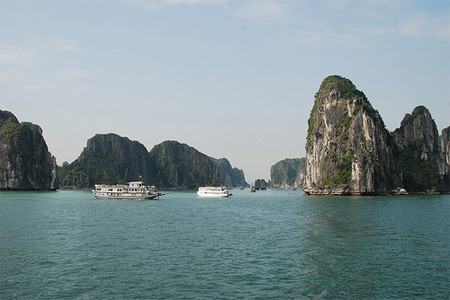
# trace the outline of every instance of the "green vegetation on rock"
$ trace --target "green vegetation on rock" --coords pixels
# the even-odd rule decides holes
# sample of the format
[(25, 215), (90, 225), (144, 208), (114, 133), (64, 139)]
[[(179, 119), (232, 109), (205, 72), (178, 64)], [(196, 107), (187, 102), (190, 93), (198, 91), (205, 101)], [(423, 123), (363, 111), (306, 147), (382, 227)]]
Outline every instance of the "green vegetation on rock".
[(58, 168), (62, 187), (86, 188), (98, 183), (111, 184), (123, 184), (130, 181), (138, 180), (141, 174), (145, 183), (154, 185), (160, 188), (174, 188), (191, 189), (206, 185), (235, 185), (245, 183), (243, 171), (232, 167), (226, 159), (215, 160), (192, 147), (175, 141), (166, 141), (154, 147), (149, 153), (141, 143), (113, 134), (97, 135), (87, 141), (87, 145), (78, 159), (71, 163)]
[(440, 184), (440, 178), (435, 166), (429, 161), (424, 160), (420, 158), (421, 151), (422, 147), (421, 142), (413, 142), (401, 150), (401, 156), (403, 168), (403, 177), (406, 190), (410, 192), (422, 192), (435, 189)]
[(343, 161), (336, 165), (337, 174), (332, 177), (331, 180), (335, 185), (339, 185), (343, 184), (346, 185), (350, 184), (351, 180), (352, 164), (353, 155), (349, 155), (349, 156), (344, 157)]
[(7, 123), (0, 127), (0, 136), (2, 136), (2, 141), (5, 143), (12, 140), (18, 136), (23, 125), (19, 123)]
[(325, 78), (322, 82), (320, 86), (319, 94), (330, 90), (334, 88), (336, 88), (340, 91), (341, 95), (341, 98), (348, 99), (352, 98), (354, 95), (358, 94), (358, 92), (354, 84), (349, 80), (345, 78), (338, 75), (333, 75)]
[[(356, 89), (355, 85), (349, 80), (341, 76), (333, 75), (324, 79), (316, 95), (313, 107), (308, 122), (308, 130), (306, 147), (308, 167), (306, 169), (314, 174), (306, 176), (306, 191), (313, 191), (313, 193), (341, 193), (372, 194), (381, 193), (398, 187), (399, 175), (392, 175), (392, 182), (388, 182), (387, 170), (393, 174), (401, 174), (401, 168), (396, 161), (394, 150), (390, 145), (392, 140), (379, 114), (372, 106), (363, 92)], [(374, 165), (379, 161), (383, 167), (379, 168)], [(314, 182), (309, 179), (314, 177)]]
[(218, 185), (218, 176), (217, 167), (209, 157), (201, 153), (194, 148), (184, 144), (174, 141), (166, 141), (156, 146), (150, 151), (150, 156), (155, 162), (160, 173), (161, 183), (162, 186), (172, 188), (184, 188), (191, 189), (205, 185)]
[(49, 190), (56, 189), (58, 184), (56, 177), (56, 160), (49, 152), (42, 134), (42, 129), (37, 125), (27, 122), (20, 123), (12, 113), (0, 110), (0, 147), (2, 150), (0, 153), (0, 190)]
[(295, 188), (303, 186), (305, 169), (305, 158), (297, 158), (289, 159), (289, 158), (278, 162), (270, 168), (270, 173), (271, 177), (270, 182), (270, 186), (280, 188), (290, 187), (291, 188)]
[(404, 189), (410, 193), (425, 193), (448, 192), (450, 188), (448, 157), (450, 150), (449, 134), (445, 130), (440, 138), (435, 123), (425, 106), (417, 106), (411, 114), (406, 114), (399, 128), (392, 133), (388, 131), (378, 111), (373, 108), (363, 92), (357, 90), (351, 81), (340, 76), (333, 75), (324, 79), (316, 95), (308, 123), (308, 130), (306, 148), (307, 168), (305, 192), (313, 194), (376, 194), (405, 193)]
[(104, 135), (97, 135), (88, 140), (87, 147), (84, 149), (79, 158), (72, 163), (59, 168), (58, 174), (62, 187), (92, 187), (95, 183), (114, 184), (124, 184), (129, 181), (138, 180), (141, 175), (146, 182), (154, 184), (156, 178), (155, 169), (148, 155), (147, 149), (141, 143), (113, 134), (108, 134)]

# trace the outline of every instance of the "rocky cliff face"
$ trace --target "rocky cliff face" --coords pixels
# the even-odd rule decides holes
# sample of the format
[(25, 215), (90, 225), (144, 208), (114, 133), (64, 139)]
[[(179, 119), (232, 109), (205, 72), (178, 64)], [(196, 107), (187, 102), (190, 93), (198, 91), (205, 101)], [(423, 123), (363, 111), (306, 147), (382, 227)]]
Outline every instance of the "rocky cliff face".
[(285, 159), (276, 163), (276, 164), (271, 167), (270, 172), (271, 176), (270, 185), (275, 188), (302, 188), (304, 183), (306, 172), (305, 158), (295, 158), (293, 159)]
[(401, 123), (400, 128), (396, 129), (393, 133), (394, 138), (400, 150), (403, 169), (403, 175), (405, 188), (409, 192), (437, 192), (442, 182), (442, 173), (444, 166), (441, 156), (440, 137), (439, 138), (437, 127), (428, 109), (423, 106), (417, 106), (411, 114), (406, 114)]
[(243, 170), (237, 168), (233, 168), (230, 163), (226, 158), (216, 159), (212, 158), (212, 160), (218, 168), (218, 175), (219, 173), (218, 179), (220, 184), (224, 186), (233, 187), (245, 186), (247, 185), (244, 174)]
[(370, 104), (363, 92), (357, 90), (351, 81), (339, 76), (328, 76), (322, 83), (318, 92), (315, 97), (315, 102), (308, 121), (308, 129), (306, 149), (306, 174), (304, 190), (306, 194), (334, 194), (343, 195), (348, 194), (363, 195), (396, 193), (403, 188), (402, 179), (402, 170), (398, 151), (393, 138), (385, 128), (384, 123), (379, 114)]
[(441, 139), (440, 138), (441, 144), (441, 175), (443, 180), (442, 184), (441, 189), (442, 190), (446, 192), (450, 192), (450, 126), (442, 130)]
[(430, 113), (426, 107), (422, 106), (418, 106), (413, 110), (412, 114), (406, 114), (401, 122), (400, 127), (393, 132), (394, 139), (400, 148), (404, 148), (413, 142), (422, 142), (421, 149), (421, 159), (437, 161), (440, 159), (434, 154), (439, 153), (439, 137), (437, 127)]
[(208, 156), (189, 146), (175, 141), (167, 141), (155, 146), (150, 152), (150, 156), (155, 162), (160, 173), (161, 187), (172, 188), (182, 188), (191, 189), (199, 186), (212, 185), (219, 185), (221, 181), (219, 177), (219, 173), (217, 165)]
[(87, 141), (87, 145), (82, 152), (78, 159), (71, 164), (60, 168), (60, 178), (61, 186), (67, 188), (71, 187), (78, 188), (82, 188), (91, 187), (95, 184), (99, 183), (110, 184), (123, 184), (130, 181), (139, 180), (139, 176), (142, 176), (145, 183), (150, 184), (156, 184), (156, 166), (149, 157), (147, 149), (143, 145), (136, 141), (132, 141), (125, 137), (122, 137), (115, 134), (98, 134)]
[(265, 180), (266, 179), (257, 179), (254, 186), (256, 190), (266, 190), (268, 184), (267, 183)]
[(143, 177), (144, 183), (156, 186), (160, 188), (174, 188), (191, 189), (206, 185), (235, 184), (245, 182), (243, 171), (232, 167), (228, 160), (224, 159), (217, 160), (210, 157), (185, 144), (174, 141), (166, 141), (154, 147), (149, 153), (141, 143), (113, 134), (98, 134), (87, 141), (87, 145), (77, 160), (70, 164), (65, 164), (59, 168), (59, 176), (62, 188), (88, 188), (98, 183), (111, 184), (123, 184), (130, 181), (139, 180), (139, 176)]
[(248, 186), (248, 184), (245, 179), (245, 174), (243, 170), (236, 167), (233, 167), (232, 171), (233, 187), (244, 187)]
[(53, 190), (57, 188), (56, 164), (56, 160), (50, 153), (42, 134), (42, 129), (37, 125), (25, 122), (20, 123), (12, 113), (0, 110), (0, 190)]

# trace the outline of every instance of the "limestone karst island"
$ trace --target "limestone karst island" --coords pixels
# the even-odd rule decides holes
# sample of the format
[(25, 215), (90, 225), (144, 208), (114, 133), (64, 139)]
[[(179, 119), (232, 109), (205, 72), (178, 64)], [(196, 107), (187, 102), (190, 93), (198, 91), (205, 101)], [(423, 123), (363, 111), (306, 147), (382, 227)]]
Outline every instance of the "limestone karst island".
[[(427, 108), (423, 106), (416, 107), (411, 114), (406, 114), (399, 128), (392, 132), (388, 131), (378, 111), (374, 109), (363, 92), (358, 90), (350, 80), (334, 75), (324, 79), (314, 98), (314, 103), (307, 122), (306, 157), (299, 159), (286, 159), (273, 165), (271, 171), (270, 187), (302, 188), (305, 193), (311, 195), (384, 195), (428, 193), (450, 193), (450, 127), (445, 128), (439, 136), (436, 124)], [(58, 188), (91, 188), (96, 183), (116, 184), (134, 180), (141, 174), (149, 182), (161, 188), (192, 189), (209, 184), (237, 187), (247, 185), (243, 170), (233, 167), (226, 158), (216, 159), (208, 156), (187, 145), (174, 141), (165, 141), (149, 151), (141, 143), (113, 134), (98, 134), (88, 140), (86, 146), (75, 161), (57, 166), (56, 159), (49, 152), (40, 126), (25, 122), (20, 123), (13, 113), (0, 110), (0, 190), (54, 190)]]
[(400, 127), (393, 132), (388, 131), (378, 111), (374, 109), (363, 92), (356, 89), (355, 85), (349, 80), (339, 76), (329, 76), (322, 81), (309, 117), (306, 145), (306, 174), (303, 188), (305, 193), (313, 195), (374, 195), (416, 193), (445, 193), (450, 191), (449, 168), (450, 143), (449, 138), (450, 126), (443, 130), (440, 138), (437, 127), (428, 110), (422, 106), (417, 107), (412, 113), (405, 116)]

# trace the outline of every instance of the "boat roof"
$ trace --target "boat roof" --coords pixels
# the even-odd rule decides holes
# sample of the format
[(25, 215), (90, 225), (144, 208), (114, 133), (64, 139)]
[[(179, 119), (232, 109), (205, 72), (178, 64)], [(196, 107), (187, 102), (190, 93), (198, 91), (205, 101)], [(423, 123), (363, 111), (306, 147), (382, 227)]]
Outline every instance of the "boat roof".
[(95, 184), (95, 186), (101, 186), (118, 187), (124, 187), (136, 185), (143, 185), (143, 181), (131, 181), (133, 182), (129, 182), (125, 185), (126, 184), (115, 184), (117, 185), (111, 184)]

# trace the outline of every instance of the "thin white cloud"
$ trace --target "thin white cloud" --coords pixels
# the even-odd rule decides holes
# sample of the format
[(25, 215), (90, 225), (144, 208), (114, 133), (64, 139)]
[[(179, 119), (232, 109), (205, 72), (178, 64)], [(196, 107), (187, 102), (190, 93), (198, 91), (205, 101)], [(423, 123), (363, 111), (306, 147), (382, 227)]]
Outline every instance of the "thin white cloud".
[(387, 35), (391, 37), (395, 36), (400, 37), (400, 36), (436, 39), (442, 41), (450, 41), (450, 16), (448, 13), (440, 16), (435, 14), (432, 15), (427, 13), (408, 15), (404, 17), (398, 17), (405, 13), (414, 4), (410, 1), (398, 0), (367, 0), (363, 1), (355, 0), (341, 0), (339, 1), (331, 1), (326, 3), (330, 8), (345, 12), (359, 17), (363, 17), (377, 21), (378, 26), (374, 25), (370, 26), (363, 26), (365, 32), (359, 29), (360, 37)]
[(246, 5), (240, 9), (237, 13), (238, 16), (245, 17), (263, 17), (279, 15), (281, 13), (287, 10), (286, 6), (278, 2), (267, 0), (252, 0)]
[(38, 84), (28, 83), (24, 83), (20, 84), (20, 89), (24, 91), (31, 92), (37, 92), (37, 91), (49, 88), (49, 86), (47, 85)]
[(190, 5), (197, 4), (215, 4), (224, 5), (229, 1), (227, 0), (127, 0), (131, 3), (138, 6), (148, 9), (156, 10), (165, 7), (175, 5), (186, 4)]
[(407, 17), (399, 21), (398, 32), (400, 34), (406, 36), (421, 38), (431, 38), (443, 41), (450, 41), (450, 16), (448, 15), (441, 17), (432, 16), (427, 14), (420, 14)]
[(57, 36), (54, 36), (50, 37), (37, 39), (33, 42), (39, 48), (65, 52), (79, 53), (84, 52), (82, 48), (76, 40), (69, 39)]
[(16, 51), (12, 50), (10, 51), (0, 52), (0, 64), (8, 64), (22, 66), (28, 66), (33, 65), (37, 57), (38, 56), (37, 51), (31, 50), (18, 50)]
[(393, 14), (409, 6), (409, 2), (401, 0), (366, 0), (362, 1), (358, 0), (341, 0), (339, 1), (329, 1), (323, 3), (334, 9), (344, 11), (353, 15), (381, 21), (386, 19)]
[(71, 71), (67, 71), (64, 75), (69, 78), (87, 78), (92, 77), (93, 73), (90, 71), (77, 70), (73, 70)]
[(195, 4), (204, 3), (221, 4), (225, 4), (226, 1), (224, 0), (161, 0), (158, 2), (161, 2), (165, 4), (166, 5), (186, 4)]
[(26, 77), (22, 74), (24, 73), (10, 72), (0, 72), (0, 80), (20, 80), (24, 78)]
[[(376, 0), (359, 1), (351, 0), (341, 0), (337, 1), (326, 2), (327, 7), (333, 11), (339, 11), (343, 16), (341, 19), (323, 18), (319, 15), (304, 24), (296, 34), (297, 39), (306, 44), (316, 46), (325, 43), (345, 44), (375, 42), (404, 38), (421, 40), (426, 43), (432, 40), (443, 42), (448, 42), (450, 39), (450, 14), (411, 13), (410, 2), (406, 1)], [(355, 22), (351, 21), (353, 18)]]
[(317, 31), (319, 30), (314, 30), (316, 31), (306, 31), (302, 32), (298, 35), (298, 39), (302, 42), (306, 44), (314, 46), (319, 44), (328, 37), (328, 34), (323, 30)]
[(76, 53), (81, 53), (84, 51), (77, 41), (65, 38), (52, 36), (54, 37), (38, 38), (34, 38), (25, 42), (25, 45), (21, 48), (12, 48), (3, 50), (0, 54), (0, 64), (7, 65), (5, 64), (23, 67), (29, 67), (35, 65), (38, 61), (42, 59), (43, 54), (50, 51)]

